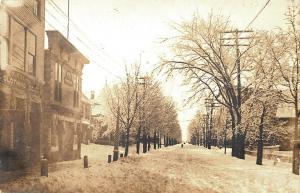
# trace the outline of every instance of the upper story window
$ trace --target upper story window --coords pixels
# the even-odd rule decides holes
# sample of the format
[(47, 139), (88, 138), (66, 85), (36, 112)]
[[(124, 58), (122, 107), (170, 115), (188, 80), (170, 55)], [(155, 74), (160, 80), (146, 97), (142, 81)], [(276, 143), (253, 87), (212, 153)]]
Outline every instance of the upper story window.
[(8, 14), (2, 11), (0, 11), (0, 47), (0, 69), (5, 69), (8, 64), (8, 53), (9, 45), (8, 47), (9, 39), (9, 34), (8, 36), (9, 31), (8, 26), (9, 28), (9, 19)]
[(26, 28), (21, 24), (14, 19), (10, 17), (10, 30), (11, 38), (10, 42), (12, 52), (11, 57), (11, 61), (12, 65), (34, 76), (35, 76), (36, 72), (36, 51), (37, 39), (36, 35)]
[(74, 107), (78, 107), (79, 103), (79, 79), (78, 75), (74, 75), (74, 82), (75, 80), (74, 85), (74, 92), (73, 99), (74, 97), (73, 102)]
[(25, 39), (25, 28), (18, 22), (11, 18), (11, 23), (10, 27), (12, 47), (12, 64), (18, 68), (24, 71), (25, 71), (25, 48), (26, 44)]
[(30, 74), (35, 76), (36, 70), (36, 36), (32, 33), (29, 31), (27, 31), (27, 57), (27, 70)]
[(55, 63), (55, 92), (54, 90), (55, 95), (55, 97), (54, 95), (56, 101), (61, 101), (62, 99), (62, 68), (61, 64)]

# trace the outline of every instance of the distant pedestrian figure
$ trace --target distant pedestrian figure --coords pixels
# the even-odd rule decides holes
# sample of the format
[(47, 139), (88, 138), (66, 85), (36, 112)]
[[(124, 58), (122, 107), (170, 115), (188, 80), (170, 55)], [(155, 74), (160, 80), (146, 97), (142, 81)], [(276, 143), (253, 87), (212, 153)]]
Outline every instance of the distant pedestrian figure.
[(273, 164), (274, 164), (274, 166), (278, 164), (279, 162), (280, 164), (280, 160), (281, 161), (279, 157), (276, 157)]
[(181, 144), (181, 148), (183, 148), (183, 144)]

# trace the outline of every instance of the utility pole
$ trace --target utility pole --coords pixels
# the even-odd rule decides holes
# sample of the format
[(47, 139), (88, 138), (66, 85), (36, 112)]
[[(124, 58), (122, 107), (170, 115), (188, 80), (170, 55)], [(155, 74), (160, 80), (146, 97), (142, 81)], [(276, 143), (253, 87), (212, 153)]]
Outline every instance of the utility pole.
[[(240, 58), (241, 56), (239, 47), (244, 46), (249, 46), (249, 44), (243, 44), (238, 40), (248, 40), (252, 38), (248, 36), (247, 37), (243, 37), (239, 36), (245, 33), (251, 33), (254, 31), (250, 30), (241, 30), (235, 29), (237, 30), (233, 30), (221, 32), (223, 34), (229, 34), (232, 36), (223, 38), (223, 36), (221, 37), (221, 41), (225, 40), (230, 41), (234, 40), (234, 43), (226, 43), (220, 45), (223, 46), (230, 46), (235, 47), (236, 53), (236, 60), (237, 80), (237, 96), (236, 100), (237, 102), (236, 106), (238, 110), (238, 111), (236, 119), (237, 124), (235, 125), (239, 127), (241, 122), (241, 73)], [(233, 156), (236, 156), (243, 159), (244, 155), (240, 155), (241, 151), (235, 151), (238, 150), (239, 145), (236, 140), (240, 140), (241, 137), (239, 132), (236, 134), (239, 136), (233, 136), (235, 140), (233, 140), (233, 147), (232, 152), (233, 150)], [(233, 134), (236, 135), (235, 132), (235, 128)], [(244, 147), (239, 147), (242, 148)]]
[(69, 39), (69, 29), (70, 25), (69, 27), (70, 19), (70, 0), (68, 0), (68, 17), (67, 30), (67, 39)]

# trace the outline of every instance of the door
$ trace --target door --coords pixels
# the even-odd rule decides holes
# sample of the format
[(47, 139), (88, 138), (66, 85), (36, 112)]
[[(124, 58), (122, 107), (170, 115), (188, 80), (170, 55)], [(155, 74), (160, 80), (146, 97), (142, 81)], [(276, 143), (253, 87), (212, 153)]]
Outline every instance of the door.
[(32, 103), (31, 111), (30, 115), (30, 119), (31, 133), (30, 131), (31, 137), (31, 159), (32, 163), (35, 163), (39, 161), (40, 159), (40, 133), (41, 119), (40, 104), (36, 103)]

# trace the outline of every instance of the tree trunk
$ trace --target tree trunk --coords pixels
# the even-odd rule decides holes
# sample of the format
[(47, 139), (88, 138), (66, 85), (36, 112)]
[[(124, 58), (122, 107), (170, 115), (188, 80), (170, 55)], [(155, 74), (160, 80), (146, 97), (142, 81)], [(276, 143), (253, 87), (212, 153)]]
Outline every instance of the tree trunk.
[(130, 129), (128, 126), (126, 129), (126, 137), (125, 152), (125, 157), (129, 156), (128, 155), (129, 147), (130, 142), (129, 141), (129, 137)]
[(151, 138), (149, 133), (147, 138), (148, 146), (148, 151), (150, 151), (151, 145)]
[(227, 129), (227, 125), (226, 124), (226, 128), (224, 136), (224, 154), (226, 154), (227, 138), (226, 140), (227, 136), (227, 131), (226, 133)]
[(246, 136), (242, 134), (241, 134), (240, 138), (241, 136), (240, 143), (240, 157), (238, 158), (242, 159), (245, 159), (245, 138)]
[[(297, 144), (293, 143), (293, 159), (292, 172), (297, 175), (299, 175), (299, 150), (297, 146)], [(298, 114), (298, 95), (296, 91), (295, 102), (295, 111), (294, 128), (294, 140), (299, 140), (298, 122), (299, 115)]]
[(266, 109), (265, 105), (263, 105), (262, 113), (260, 117), (259, 134), (258, 146), (257, 153), (257, 157), (256, 164), (258, 165), (262, 165), (263, 155), (263, 140), (264, 124), (264, 120)]
[(156, 149), (157, 140), (156, 131), (154, 131), (154, 140), (153, 138), (154, 142), (153, 140), (154, 144), (154, 149)]
[(161, 146), (161, 135), (162, 134), (158, 133), (158, 147), (160, 150)]
[(169, 144), (169, 138), (167, 134), (166, 141), (166, 146), (170, 145)]
[(233, 157), (237, 157), (237, 152), (236, 137), (236, 130), (235, 126), (236, 128), (235, 118), (233, 112), (230, 112), (231, 117), (232, 129), (232, 150), (231, 154)]
[(206, 137), (205, 128), (203, 128), (203, 146), (206, 147)]
[(147, 137), (145, 133), (143, 133), (143, 138), (142, 136), (143, 144), (143, 153), (146, 153), (147, 151)]
[(140, 137), (141, 127), (139, 126), (136, 138), (136, 153), (139, 154), (140, 150)]
[[(126, 144), (126, 140), (125, 131), (122, 131), (121, 139), (122, 145), (123, 149), (124, 148)], [(127, 132), (127, 131), (126, 130), (126, 132)]]

